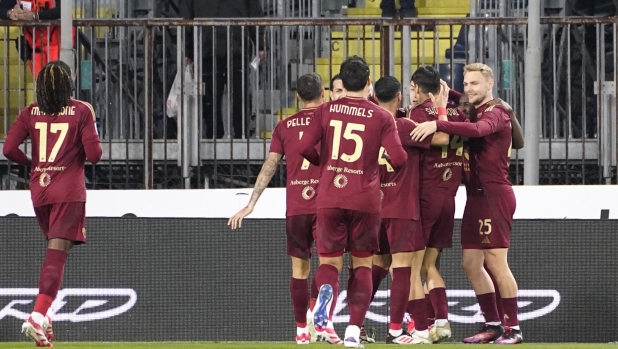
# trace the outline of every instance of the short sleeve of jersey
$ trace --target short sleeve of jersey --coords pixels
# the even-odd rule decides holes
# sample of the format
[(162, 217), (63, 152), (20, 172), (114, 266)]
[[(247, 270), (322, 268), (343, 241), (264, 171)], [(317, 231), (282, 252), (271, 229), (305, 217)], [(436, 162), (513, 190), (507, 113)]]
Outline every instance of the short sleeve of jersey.
[(281, 135), (281, 123), (278, 123), (274, 130), (272, 134), (270, 149), (271, 154), (272, 153), (276, 153), (282, 155), (284, 155), (284, 151), (283, 142)]
[(409, 119), (417, 123), (421, 123), (424, 122), (429, 121), (426, 116), (425, 113), (423, 113), (421, 109), (417, 108), (413, 108), (409, 113)]

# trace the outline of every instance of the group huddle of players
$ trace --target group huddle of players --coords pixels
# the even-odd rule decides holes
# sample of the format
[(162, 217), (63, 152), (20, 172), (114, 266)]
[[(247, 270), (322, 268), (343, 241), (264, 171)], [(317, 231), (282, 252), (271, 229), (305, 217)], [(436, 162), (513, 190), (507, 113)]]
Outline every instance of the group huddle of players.
[[(365, 331), (363, 324), (366, 312), (382, 281), (390, 271), (392, 282), (390, 293), (390, 322), (386, 342), (405, 345), (437, 343), (451, 338), (445, 283), (436, 265), (442, 249), (452, 247), (456, 191), (462, 182), (466, 185), (467, 200), (461, 228), (462, 264), (476, 294), (485, 322), (480, 332), (463, 340), (467, 343), (517, 344), (523, 342), (518, 320), (517, 285), (507, 263), (511, 227), (516, 204), (508, 173), (511, 148), (523, 148), (522, 130), (510, 107), (492, 96), (493, 72), (487, 65), (479, 63), (467, 65), (464, 71), (464, 95), (449, 89), (434, 67), (424, 65), (415, 71), (410, 80), (410, 107), (401, 109), (401, 86), (395, 77), (384, 76), (372, 85), (367, 64), (362, 58), (355, 56), (345, 60), (330, 85), (330, 102), (325, 103), (321, 78), (315, 73), (304, 75), (297, 82), (297, 97), (305, 107), (296, 114), (280, 121), (273, 132), (270, 151), (256, 182), (249, 204), (228, 221), (233, 230), (241, 226), (243, 218), (249, 215), (274, 174), (280, 160), (285, 156), (287, 165), (286, 204), (287, 250), (292, 259), (290, 290), (297, 329), (297, 344), (307, 344), (317, 339), (350, 347), (362, 347), (362, 342), (375, 342)], [(350, 318), (343, 340), (335, 332), (332, 321), (345, 251), (351, 255), (347, 294)], [(320, 264), (309, 288), (308, 282), (312, 243), (315, 239)], [(404, 330), (403, 324), (406, 310), (412, 319)]]

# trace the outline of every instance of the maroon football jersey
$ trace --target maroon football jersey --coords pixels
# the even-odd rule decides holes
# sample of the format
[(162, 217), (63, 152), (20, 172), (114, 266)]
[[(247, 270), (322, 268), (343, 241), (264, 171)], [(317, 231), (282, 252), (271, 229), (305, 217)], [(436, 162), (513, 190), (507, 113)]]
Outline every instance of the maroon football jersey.
[[(450, 195), (455, 196), (461, 181), (463, 166), (463, 153), (464, 139), (456, 135), (451, 135), (449, 139), (449, 144), (441, 147), (433, 147), (422, 152), (421, 159), (421, 194), (425, 194), (430, 195), (436, 191)], [(413, 108), (410, 112), (410, 119), (418, 123), (438, 120), (438, 112), (429, 99)], [(465, 115), (452, 105), (447, 108), (447, 117), (449, 121), (456, 121), (460, 122), (466, 120)]]
[(380, 195), (380, 183), (378, 170), (379, 148), (384, 147), (391, 157), (391, 162), (396, 169), (405, 163), (406, 156), (398, 136), (393, 116), (388, 111), (363, 98), (345, 97), (335, 101), (326, 103), (317, 108), (312, 121), (306, 133), (309, 138), (303, 138), (299, 151), (309, 160), (316, 161), (308, 156), (314, 154), (313, 146), (321, 141), (319, 160), (320, 168), (320, 185), (318, 191), (317, 208), (340, 208), (379, 214), (381, 210)]
[[(412, 121), (406, 118), (397, 118), (396, 121), (398, 134), (408, 157), (405, 165), (396, 172), (384, 156), (380, 154), (379, 168), (380, 174), (382, 198), (382, 218), (394, 218), (403, 219), (420, 220), (419, 190), (420, 188), (420, 149), (429, 149), (431, 145), (431, 137), (427, 137), (423, 142), (416, 142), (411, 139), (410, 134), (416, 126)], [(381, 152), (385, 153), (382, 147)]]
[(470, 138), (482, 138), (479, 144), (475, 144), (477, 149), (470, 153), (471, 158), (474, 158), (474, 164), (476, 168), (476, 173), (486, 195), (494, 195), (512, 191), (512, 187), (508, 177), (512, 136), (509, 115), (503, 106), (486, 104), (476, 108), (478, 120), (474, 123), (438, 121), (437, 126), (438, 131)]
[(83, 145), (100, 142), (96, 127), (94, 111), (91, 105), (85, 102), (71, 99), (63, 112), (58, 115), (45, 115), (39, 110), (38, 103), (33, 103), (22, 111), (15, 123), (11, 128), (10, 133), (19, 140), (23, 140), (29, 136), (32, 141), (32, 157), (30, 190), (34, 207), (57, 203), (70, 202), (86, 202), (85, 174), (84, 176), (86, 156)]
[(309, 125), (316, 108), (305, 108), (294, 115), (280, 121), (276, 126), (273, 132), (271, 142), (270, 151), (285, 156), (286, 162), (287, 177), (286, 186), (286, 216), (313, 214), (317, 213), (316, 202), (316, 192), (319, 179), (319, 167), (312, 165), (298, 153), (297, 149), (299, 142)]

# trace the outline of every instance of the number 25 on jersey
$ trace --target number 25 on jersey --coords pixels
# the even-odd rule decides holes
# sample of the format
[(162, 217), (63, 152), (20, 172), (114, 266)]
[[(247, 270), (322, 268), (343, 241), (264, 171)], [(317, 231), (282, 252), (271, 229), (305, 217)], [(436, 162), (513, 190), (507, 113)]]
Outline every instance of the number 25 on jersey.
[[(54, 162), (63, 143), (64, 143), (69, 127), (69, 123), (53, 123), (49, 124), (45, 122), (35, 122), (35, 127), (39, 132), (39, 162), (45, 162), (50, 163)], [(56, 133), (61, 132), (49, 155), (47, 158), (47, 150), (48, 132), (56, 134)]]

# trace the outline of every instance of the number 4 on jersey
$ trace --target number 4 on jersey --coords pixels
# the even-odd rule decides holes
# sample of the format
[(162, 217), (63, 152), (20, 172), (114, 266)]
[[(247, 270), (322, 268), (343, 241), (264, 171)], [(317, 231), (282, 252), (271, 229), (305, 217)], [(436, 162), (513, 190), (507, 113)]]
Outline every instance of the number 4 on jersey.
[(381, 165), (382, 165), (386, 166), (387, 172), (394, 172), (394, 168), (392, 166), (387, 160), (388, 159), (384, 158), (384, 154), (386, 154), (386, 152), (385, 148), (381, 147), (380, 149), (378, 162), (380, 166)]

